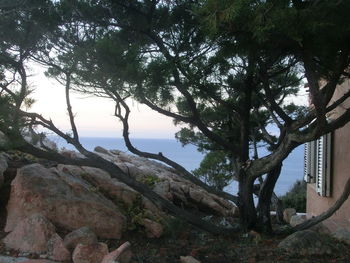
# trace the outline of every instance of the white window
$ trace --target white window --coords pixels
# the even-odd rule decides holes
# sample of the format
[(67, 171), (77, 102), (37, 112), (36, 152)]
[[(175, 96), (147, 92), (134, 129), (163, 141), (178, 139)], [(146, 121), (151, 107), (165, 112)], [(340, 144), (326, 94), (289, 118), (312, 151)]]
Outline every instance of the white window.
[(326, 134), (315, 141), (309, 142), (305, 144), (304, 163), (304, 180), (309, 183), (315, 183), (316, 191), (319, 195), (327, 197), (331, 195), (331, 168), (332, 146), (332, 138), (331, 134)]

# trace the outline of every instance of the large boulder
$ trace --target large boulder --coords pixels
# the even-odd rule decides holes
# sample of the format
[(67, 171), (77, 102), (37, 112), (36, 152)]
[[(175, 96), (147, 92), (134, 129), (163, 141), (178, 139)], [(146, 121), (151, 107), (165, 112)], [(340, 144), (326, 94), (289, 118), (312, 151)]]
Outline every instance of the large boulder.
[(38, 164), (33, 164), (23, 167), (18, 170), (16, 178), (12, 182), (10, 198), (7, 206), (8, 214), (5, 230), (7, 232), (12, 231), (18, 222), (31, 215), (38, 212), (43, 213), (53, 224), (68, 230), (74, 230), (84, 226), (90, 227), (99, 237), (106, 238), (120, 238), (126, 223), (126, 218), (118, 211), (118, 207), (114, 203), (107, 199), (81, 178), (58, 170), (54, 168), (48, 169)]
[(34, 214), (19, 222), (15, 227), (12, 232), (7, 235), (3, 240), (3, 242), (7, 248), (18, 250), (22, 252), (36, 253), (38, 254), (47, 252), (47, 246), (48, 242), (51, 238), (56, 232), (55, 227), (50, 221), (40, 214)]
[(70, 260), (70, 253), (64, 245), (63, 241), (59, 235), (55, 231), (55, 226), (48, 220), (40, 214), (34, 214), (18, 223), (12, 232), (7, 235), (3, 240), (3, 242), (7, 248), (13, 249), (17, 250), (21, 252), (26, 252), (40, 254), (45, 254), (51, 259), (59, 261), (66, 261)]
[[(196, 185), (187, 180), (174, 169), (155, 161), (133, 155), (129, 155), (123, 152), (115, 150), (107, 150), (100, 147), (94, 149), (100, 156), (116, 164), (127, 174), (139, 181), (147, 184), (157, 193), (166, 199), (178, 203), (185, 207), (197, 209), (205, 213), (211, 213), (226, 217), (234, 216), (237, 212), (237, 208), (230, 202), (213, 194), (209, 193)], [(106, 174), (102, 177), (100, 172), (83, 167), (87, 174), (90, 175), (90, 181), (93, 177), (98, 186), (110, 193), (112, 192), (112, 188), (119, 186), (114, 179), (107, 178)], [(129, 195), (131, 199), (134, 191), (128, 187), (123, 187), (126, 185), (119, 185), (125, 189), (123, 195)], [(120, 195), (121, 190), (115, 190), (115, 196)]]
[(330, 245), (324, 237), (320, 234), (314, 231), (310, 230), (302, 230), (304, 231), (299, 231), (292, 234), (287, 237), (279, 243), (278, 247), (282, 249), (286, 250), (291, 253), (294, 253), (304, 255), (319, 255), (330, 254), (332, 253), (332, 249)]

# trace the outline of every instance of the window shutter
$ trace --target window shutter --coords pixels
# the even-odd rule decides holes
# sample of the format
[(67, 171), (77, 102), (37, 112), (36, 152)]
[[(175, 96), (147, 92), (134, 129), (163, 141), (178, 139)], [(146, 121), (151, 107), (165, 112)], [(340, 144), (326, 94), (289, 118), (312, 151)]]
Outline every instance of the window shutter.
[(313, 141), (306, 143), (304, 146), (304, 180), (308, 183), (315, 183), (316, 175), (316, 142), (314, 141)]
[(321, 196), (330, 196), (330, 183), (331, 175), (330, 177), (331, 169), (331, 134), (327, 134), (317, 139), (316, 144), (316, 189), (317, 193)]
[(311, 162), (310, 158), (311, 152), (310, 142), (308, 142), (304, 144), (304, 181), (308, 183), (310, 183), (310, 170)]

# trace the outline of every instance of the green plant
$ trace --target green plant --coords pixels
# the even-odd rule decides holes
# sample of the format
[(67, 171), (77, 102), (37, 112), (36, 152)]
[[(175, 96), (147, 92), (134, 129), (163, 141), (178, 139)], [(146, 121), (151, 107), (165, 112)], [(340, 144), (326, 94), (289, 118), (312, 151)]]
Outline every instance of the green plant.
[(306, 210), (306, 184), (303, 180), (299, 180), (294, 183), (294, 184), (290, 190), (284, 195), (280, 197), (282, 201), (284, 207), (291, 207), (295, 208), (298, 212), (305, 212)]
[(139, 181), (151, 187), (153, 187), (156, 183), (160, 182), (160, 180), (157, 176), (151, 175), (149, 175), (144, 177)]

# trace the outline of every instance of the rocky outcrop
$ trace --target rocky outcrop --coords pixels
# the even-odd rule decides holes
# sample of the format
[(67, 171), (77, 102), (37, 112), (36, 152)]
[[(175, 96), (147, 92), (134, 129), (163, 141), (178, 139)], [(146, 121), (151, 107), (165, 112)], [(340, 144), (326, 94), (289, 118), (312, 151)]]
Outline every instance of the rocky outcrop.
[(118, 211), (118, 207), (112, 202), (90, 187), (91, 186), (79, 177), (74, 177), (68, 173), (64, 173), (54, 168), (48, 169), (38, 164), (32, 164), (19, 169), (16, 178), (13, 180), (9, 202), (7, 206), (8, 215), (5, 230), (7, 232), (12, 231), (18, 222), (31, 215), (39, 212), (49, 219), (53, 224), (68, 230), (74, 230), (84, 226), (88, 226), (99, 236), (105, 238), (120, 238), (126, 223), (126, 218)]
[[(60, 164), (50, 169), (38, 164), (31, 164), (18, 169), (16, 178), (12, 181), (10, 198), (7, 207), (7, 218), (5, 232), (12, 232), (18, 223), (36, 213), (40, 213), (55, 226), (66, 231), (74, 231), (83, 227), (88, 227), (100, 238), (119, 239), (126, 228), (143, 227), (146, 237), (158, 238), (164, 233), (162, 222), (167, 219), (167, 215), (149, 200), (138, 193), (125, 184), (110, 176), (107, 172), (100, 169), (85, 166), (81, 167), (77, 166)], [(235, 214), (236, 208), (232, 203), (207, 192), (178, 175), (175, 170), (157, 162), (118, 151), (109, 151), (99, 147), (96, 152), (102, 157), (116, 164), (130, 176), (147, 185), (160, 195), (177, 205), (206, 214), (213, 214), (229, 218)], [(85, 245), (96, 243), (95, 237), (87, 235), (87, 243), (78, 237), (77, 240), (83, 241), (66, 241), (70, 238), (65, 237), (64, 244), (72, 251), (79, 242)], [(73, 151), (70, 157), (81, 156)]]
[(178, 174), (176, 170), (160, 163), (136, 156), (126, 154), (120, 151), (113, 150), (109, 151), (99, 147), (95, 149), (100, 156), (116, 164), (125, 172), (139, 181), (147, 184), (152, 187), (155, 192), (167, 199), (176, 203), (181, 203), (181, 206), (196, 209), (208, 214), (213, 213), (221, 216), (228, 217), (237, 214), (236, 207), (230, 202), (208, 192), (190, 182)]
[(287, 237), (279, 243), (278, 247), (282, 249), (286, 250), (291, 253), (294, 253), (304, 255), (318, 255), (331, 254), (332, 250), (330, 244), (324, 239), (322, 235), (318, 233), (311, 230), (305, 230), (303, 231), (299, 231), (294, 233)]

